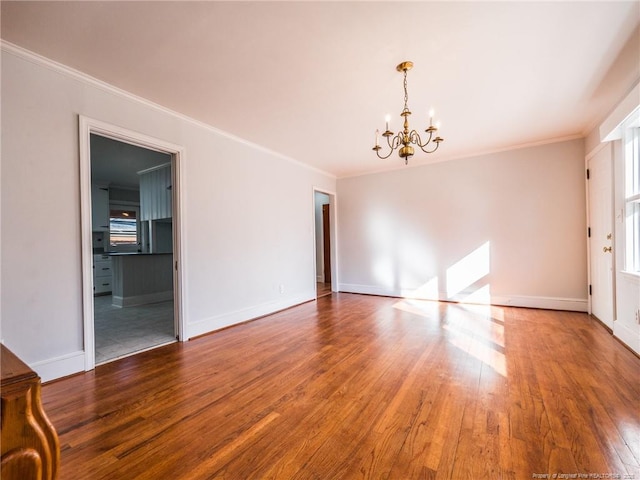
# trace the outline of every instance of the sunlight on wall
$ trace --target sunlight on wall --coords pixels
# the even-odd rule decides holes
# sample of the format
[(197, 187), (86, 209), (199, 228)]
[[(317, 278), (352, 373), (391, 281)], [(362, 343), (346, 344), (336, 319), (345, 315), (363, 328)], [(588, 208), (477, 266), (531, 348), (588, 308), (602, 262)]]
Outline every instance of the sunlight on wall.
[(375, 259), (371, 266), (371, 273), (378, 286), (388, 289), (393, 288), (395, 282), (397, 267), (396, 262), (389, 252), (394, 252), (393, 246), (395, 243), (395, 229), (390, 219), (393, 218), (383, 209), (376, 209), (372, 208), (369, 212), (365, 225), (368, 231), (367, 238), (371, 239), (372, 258)]
[[(419, 283), (419, 278), (425, 276), (424, 266), (436, 264), (436, 260), (412, 246), (410, 242), (404, 242), (403, 249), (403, 261), (399, 264), (389, 259), (379, 259), (374, 265), (374, 271), (378, 284), (388, 288), (399, 283), (400, 297), (425, 300), (449, 300), (462, 303), (487, 305), (491, 303), (491, 290), (489, 282), (490, 266), (490, 242), (488, 241), (446, 269), (442, 280), (437, 275), (431, 278), (416, 288), (403, 288), (403, 286)], [(401, 272), (394, 270), (400, 268)]]
[(470, 301), (469, 296), (476, 295), (478, 300), (482, 299), (482, 303), (487, 303), (490, 299), (490, 293), (488, 284), (480, 288), (472, 288), (470, 292), (469, 288), (490, 274), (490, 242), (488, 241), (447, 269), (446, 274), (446, 293), (449, 300), (461, 295), (467, 297), (465, 301)]
[[(490, 269), (490, 242), (487, 241), (447, 269), (445, 281), (441, 281), (437, 276), (430, 279), (418, 288), (403, 290), (402, 295), (404, 299), (394, 304), (394, 308), (430, 320), (442, 321), (438, 303), (425, 300), (437, 300), (443, 297), (466, 305), (449, 303), (445, 311), (443, 329), (447, 331), (447, 340), (450, 344), (474, 357), (503, 377), (507, 377), (506, 359), (503, 352), (505, 344), (504, 329), (504, 308), (490, 306), (491, 294), (489, 281)], [(378, 262), (376, 272), (381, 280), (385, 274), (394, 274), (392, 262)], [(440, 286), (446, 286), (446, 292), (440, 292)]]
[[(415, 292), (423, 287), (414, 288), (417, 286), (424, 286), (423, 293), (430, 288), (432, 291), (433, 284), (428, 279), (437, 276), (437, 260), (430, 240), (422, 235), (420, 235), (411, 228), (403, 228), (399, 233), (399, 238), (396, 244), (397, 248), (396, 253), (400, 268), (398, 275), (398, 290), (404, 290), (408, 287)], [(436, 289), (432, 298), (437, 298), (437, 283)]]
[[(371, 211), (366, 225), (369, 232), (371, 254), (374, 261), (370, 263), (371, 273), (377, 287), (381, 287), (396, 295), (434, 299), (438, 299), (438, 289), (437, 278), (434, 283), (424, 281), (435, 273), (437, 263), (429, 241), (424, 238), (398, 220), (396, 213), (380, 210)], [(414, 289), (405, 287), (424, 284), (421, 288)]]
[(470, 293), (463, 299), (459, 300), (464, 303), (489, 304), (491, 303), (491, 298), (490, 285), (486, 284)]
[(383, 287), (388, 288), (394, 288), (395, 278), (394, 263), (391, 259), (387, 258), (379, 258), (375, 263), (372, 268), (372, 272), (376, 280), (377, 284)]
[(435, 319), (439, 318), (438, 303), (434, 302), (424, 301), (412, 299), (407, 300), (402, 300), (394, 304), (393, 307), (399, 310), (417, 315), (429, 319)]
[(404, 290), (402, 292), (402, 297), (415, 299), (434, 300), (439, 300), (439, 284), (438, 277), (434, 277), (416, 289)]

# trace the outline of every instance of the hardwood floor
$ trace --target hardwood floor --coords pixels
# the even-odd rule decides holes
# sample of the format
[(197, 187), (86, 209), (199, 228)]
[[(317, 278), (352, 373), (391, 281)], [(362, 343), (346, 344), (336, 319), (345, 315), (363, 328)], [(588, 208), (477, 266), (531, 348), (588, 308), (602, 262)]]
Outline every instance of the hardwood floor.
[(316, 292), (317, 290), (316, 298), (320, 298), (329, 295), (331, 295), (332, 292), (331, 287), (331, 283), (329, 283), (317, 282), (316, 286), (317, 288)]
[(173, 344), (100, 366), (94, 371), (43, 386), (44, 408), (58, 432), (61, 446), (60, 479), (413, 479), (434, 478), (473, 479), (528, 479), (549, 474), (593, 475), (567, 478), (640, 478), (640, 361), (586, 314), (522, 309), (461, 305), (335, 293), (303, 305), (184, 343)]

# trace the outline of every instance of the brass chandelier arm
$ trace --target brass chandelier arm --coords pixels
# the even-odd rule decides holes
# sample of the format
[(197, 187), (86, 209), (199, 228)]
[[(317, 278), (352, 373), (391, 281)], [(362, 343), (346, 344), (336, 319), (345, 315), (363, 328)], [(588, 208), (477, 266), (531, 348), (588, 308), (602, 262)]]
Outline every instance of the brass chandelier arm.
[[(416, 130), (412, 130), (409, 136), (410, 143), (416, 145), (425, 153), (432, 153), (436, 151), (442, 139), (438, 137), (433, 138), (433, 133), (436, 129), (427, 129), (426, 131), (429, 135), (429, 137), (423, 144), (420, 135)], [(424, 148), (429, 145), (435, 143), (435, 147), (431, 150)]]
[(429, 150), (426, 149), (421, 146), (422, 147), (420, 147), (422, 151), (428, 154), (433, 153), (438, 149), (440, 142), (435, 142), (435, 146), (433, 149)]
[(388, 154), (386, 156), (380, 155), (379, 150), (380, 152), (380, 148), (378, 146), (377, 150), (375, 147), (374, 149), (376, 152), (377, 156), (381, 159), (386, 159), (390, 157), (393, 152), (393, 150), (390, 150)]
[(382, 135), (387, 138), (387, 142), (389, 147), (389, 152), (386, 156), (380, 155), (381, 146), (377, 145), (372, 149), (376, 152), (377, 156), (382, 159), (386, 159), (390, 157), (393, 152), (400, 146), (402, 133), (399, 133), (392, 137), (393, 134), (387, 135)]
[[(423, 152), (428, 154), (433, 153), (438, 149), (439, 145), (443, 140), (441, 137), (437, 136), (433, 139), (433, 133), (437, 130), (429, 128), (425, 132), (429, 133), (429, 137), (427, 141), (423, 144), (421, 141), (419, 134), (415, 131), (415, 135), (418, 141), (414, 143), (420, 147)], [(435, 144), (435, 147), (431, 149), (424, 148), (431, 144)]]
[(416, 130), (413, 130), (411, 133), (412, 143), (416, 144), (418, 146), (424, 151), (424, 147), (425, 147), (430, 144), (432, 140), (432, 136), (433, 132), (429, 130), (429, 137), (424, 144), (423, 144), (420, 136)]

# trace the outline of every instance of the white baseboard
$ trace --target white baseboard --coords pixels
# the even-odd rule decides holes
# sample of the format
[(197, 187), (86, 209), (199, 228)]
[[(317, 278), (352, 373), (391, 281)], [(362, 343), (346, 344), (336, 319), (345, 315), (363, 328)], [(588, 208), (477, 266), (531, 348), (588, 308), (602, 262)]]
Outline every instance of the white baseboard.
[(277, 301), (269, 302), (211, 317), (194, 323), (190, 323), (186, 325), (186, 333), (185, 337), (188, 339), (263, 316), (316, 299), (315, 292), (310, 293), (293, 296)]
[(489, 304), (501, 306), (508, 306), (571, 311), (587, 312), (588, 303), (587, 299), (554, 297), (549, 297), (514, 295), (492, 295), (484, 301), (476, 298), (472, 300), (467, 301), (462, 297), (447, 298), (446, 294), (442, 293), (423, 294), (421, 293), (417, 294), (411, 290), (397, 290), (373, 285), (339, 284), (338, 291), (342, 292), (417, 299), (421, 300), (444, 301), (449, 301), (462, 303)]
[(29, 365), (31, 369), (35, 371), (41, 378), (42, 382), (46, 382), (81, 372), (85, 371), (85, 351), (78, 351), (69, 354), (54, 358), (36, 362)]
[(613, 331), (613, 335), (635, 352), (640, 354), (640, 335), (639, 331), (640, 327), (634, 330), (634, 329), (626, 325), (620, 321), (614, 321)]
[(527, 296), (512, 295), (514, 296), (491, 296), (491, 303), (495, 305), (510, 306), (530, 308), (583, 312), (587, 312), (588, 308), (588, 299), (553, 297)]
[(369, 285), (347, 284), (339, 284), (337, 290), (339, 292), (363, 294), (395, 297), (404, 298), (408, 296), (403, 295), (401, 291), (377, 286)]
[(128, 307), (168, 301), (173, 300), (173, 291), (168, 291), (164, 292), (160, 292), (149, 294), (133, 296), (124, 297), (113, 295), (113, 305), (121, 307)]

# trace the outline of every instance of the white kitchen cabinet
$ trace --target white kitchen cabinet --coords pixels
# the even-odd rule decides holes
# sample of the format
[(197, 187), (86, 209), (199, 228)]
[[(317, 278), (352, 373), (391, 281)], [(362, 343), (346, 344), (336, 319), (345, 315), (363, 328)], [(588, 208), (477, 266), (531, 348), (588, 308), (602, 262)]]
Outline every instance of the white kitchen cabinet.
[(92, 231), (109, 232), (109, 217), (110, 213), (109, 208), (109, 190), (108, 186), (95, 184), (92, 184), (91, 189), (92, 215)]
[(145, 221), (172, 218), (172, 185), (171, 164), (168, 163), (163, 165), (139, 172), (140, 182), (140, 220)]
[(112, 281), (113, 277), (112, 272), (112, 263), (109, 255), (103, 254), (105, 255), (94, 255), (93, 267), (94, 295), (98, 294), (109, 293), (112, 291)]

